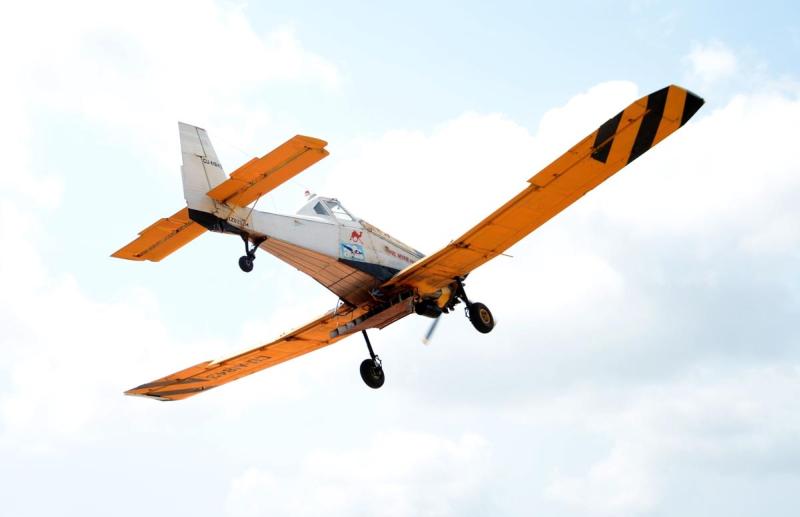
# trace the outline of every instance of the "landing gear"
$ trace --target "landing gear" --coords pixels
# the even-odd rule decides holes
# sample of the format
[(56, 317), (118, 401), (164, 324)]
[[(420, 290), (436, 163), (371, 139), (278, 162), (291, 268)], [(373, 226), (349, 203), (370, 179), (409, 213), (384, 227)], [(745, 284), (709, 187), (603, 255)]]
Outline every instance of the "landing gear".
[(467, 317), (477, 331), (485, 334), (490, 332), (495, 327), (495, 322), (492, 315), (487, 306), (479, 302), (470, 302), (466, 295), (461, 278), (456, 278), (457, 289), (456, 296), (462, 300), (466, 306), (465, 312)]
[(385, 375), (379, 361), (376, 361), (372, 359), (365, 359), (360, 366), (360, 373), (362, 378), (366, 385), (373, 389), (379, 389), (384, 383), (385, 379)]
[(241, 270), (248, 273), (252, 271), (254, 267), (253, 261), (255, 260), (255, 252), (258, 248), (268, 237), (260, 237), (253, 240), (252, 249), (250, 246), (249, 235), (242, 233), (241, 237), (244, 243), (246, 255), (240, 257), (238, 263)]
[(238, 263), (240, 268), (244, 272), (251, 272), (254, 267), (253, 261), (255, 257), (251, 255), (240, 256)]
[(384, 385), (385, 377), (380, 358), (376, 355), (375, 355), (365, 329), (361, 331), (365, 339), (370, 356), (370, 358), (364, 360), (360, 366), (360, 372), (362, 379), (367, 386), (373, 389), (377, 389)]
[(475, 329), (484, 334), (489, 333), (494, 327), (495, 323), (492, 315), (488, 308), (483, 304), (479, 302), (473, 302), (466, 308), (467, 316)]

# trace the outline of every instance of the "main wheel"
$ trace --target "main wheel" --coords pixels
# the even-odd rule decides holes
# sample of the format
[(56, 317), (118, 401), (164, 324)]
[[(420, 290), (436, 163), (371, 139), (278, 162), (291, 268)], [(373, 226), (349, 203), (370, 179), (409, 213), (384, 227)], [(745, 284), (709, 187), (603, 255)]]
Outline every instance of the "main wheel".
[(246, 255), (240, 257), (238, 263), (241, 270), (245, 272), (251, 272), (254, 266), (252, 257)]
[(373, 389), (378, 389), (384, 384), (385, 376), (382, 367), (372, 359), (365, 359), (360, 366), (360, 373), (362, 378), (366, 385)]
[(477, 302), (470, 304), (468, 311), (469, 320), (475, 328), (475, 329), (482, 333), (488, 333), (495, 327), (495, 322), (491, 313), (487, 307), (484, 304)]

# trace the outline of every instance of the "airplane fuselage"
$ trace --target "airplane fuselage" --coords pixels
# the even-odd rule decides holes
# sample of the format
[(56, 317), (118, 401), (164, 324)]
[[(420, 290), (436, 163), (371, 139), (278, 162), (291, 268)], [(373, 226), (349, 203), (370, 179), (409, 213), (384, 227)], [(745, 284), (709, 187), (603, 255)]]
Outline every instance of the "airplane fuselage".
[(336, 199), (313, 196), (297, 214), (285, 215), (256, 210), (246, 207), (217, 206), (214, 214), (193, 212), (193, 218), (211, 230), (242, 235), (255, 245), (312, 277), (347, 302), (356, 305), (367, 299), (370, 291), (425, 255), (401, 242), (362, 219), (352, 216)]

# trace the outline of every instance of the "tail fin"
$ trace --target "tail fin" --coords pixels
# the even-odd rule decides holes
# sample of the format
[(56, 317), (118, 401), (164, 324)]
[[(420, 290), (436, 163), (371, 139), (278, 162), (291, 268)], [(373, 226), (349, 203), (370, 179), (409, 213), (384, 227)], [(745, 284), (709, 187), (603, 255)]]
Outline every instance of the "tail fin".
[(161, 219), (139, 233), (139, 237), (114, 253), (113, 257), (134, 260), (159, 261), (205, 232), (206, 228), (191, 219), (189, 209), (211, 213), (215, 212), (217, 205), (215, 201), (207, 196), (207, 192), (222, 183), (227, 179), (208, 136), (205, 130), (179, 121), (179, 130), (183, 162), (181, 167), (184, 193), (188, 209), (184, 208), (167, 218)]
[(213, 213), (216, 208), (216, 202), (207, 196), (208, 192), (227, 179), (206, 131), (201, 128), (179, 122), (180, 139), (183, 162), (181, 167), (184, 195), (188, 208)]

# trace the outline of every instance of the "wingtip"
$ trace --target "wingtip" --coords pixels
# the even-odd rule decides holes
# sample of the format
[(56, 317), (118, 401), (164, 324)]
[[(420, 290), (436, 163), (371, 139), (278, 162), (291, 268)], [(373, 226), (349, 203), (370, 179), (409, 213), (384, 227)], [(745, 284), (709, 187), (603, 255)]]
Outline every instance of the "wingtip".
[(327, 150), (323, 149), (328, 145), (328, 142), (324, 140), (306, 135), (298, 134), (294, 138), (301, 140), (304, 144), (313, 149), (320, 151), (325, 155), (329, 154)]
[(705, 100), (691, 91), (687, 90), (687, 94), (681, 119), (681, 127), (690, 119), (691, 119), (700, 108), (705, 104)]
[(171, 401), (174, 399), (167, 398), (152, 394), (137, 392), (138, 388), (134, 388), (126, 391), (123, 394), (127, 396), (139, 397), (161, 401)]

